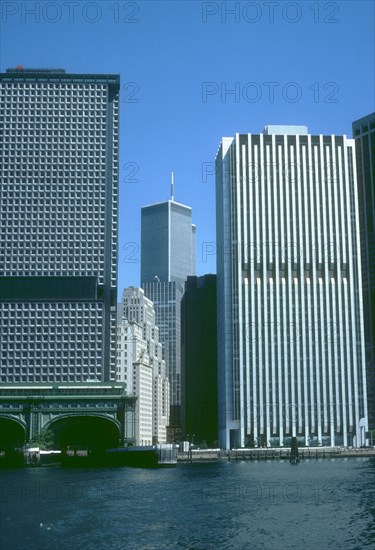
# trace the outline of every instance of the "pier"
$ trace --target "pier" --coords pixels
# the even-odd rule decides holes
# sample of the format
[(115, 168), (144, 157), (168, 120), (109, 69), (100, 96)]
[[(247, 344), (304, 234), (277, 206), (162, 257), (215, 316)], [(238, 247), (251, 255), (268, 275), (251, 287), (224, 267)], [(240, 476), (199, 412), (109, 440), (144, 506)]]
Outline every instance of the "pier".
[[(222, 460), (236, 461), (253, 460), (290, 460), (290, 448), (246, 448), (242, 449), (223, 450), (217, 449), (194, 449), (189, 452), (178, 452), (178, 462), (214, 462)], [(329, 447), (298, 447), (300, 460), (309, 459), (327, 459), (353, 457), (375, 457), (375, 448), (349, 448), (337, 447), (333, 448)]]

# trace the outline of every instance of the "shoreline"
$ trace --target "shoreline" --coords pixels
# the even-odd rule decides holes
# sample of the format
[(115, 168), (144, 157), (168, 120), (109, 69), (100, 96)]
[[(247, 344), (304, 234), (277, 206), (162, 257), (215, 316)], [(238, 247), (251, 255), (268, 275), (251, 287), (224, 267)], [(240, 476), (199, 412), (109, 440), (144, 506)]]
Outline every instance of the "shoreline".
[[(177, 463), (195, 463), (199, 462), (206, 463), (210, 462), (247, 460), (245, 461), (272, 460), (290, 460), (290, 449), (284, 448), (260, 448), (258, 449), (246, 449), (224, 450), (211, 449), (203, 450), (193, 450), (189, 452), (179, 452), (177, 458)], [(358, 449), (317, 447), (311, 448), (304, 447), (298, 448), (300, 460), (309, 459), (325, 459), (344, 458), (375, 457), (375, 448), (362, 448)]]
[[(155, 467), (162, 467), (171, 466), (175, 467), (179, 464), (200, 463), (212, 463), (236, 461), (247, 461), (284, 460), (289, 461), (291, 452), (290, 448), (270, 448), (248, 449), (242, 449), (226, 450), (214, 449), (200, 450), (196, 449), (189, 452), (178, 452), (177, 459), (173, 464), (159, 464)], [(307, 448), (303, 447), (298, 449), (300, 461), (307, 460), (335, 459), (348, 458), (375, 458), (375, 447), (369, 448), (352, 449), (344, 448), (313, 447)], [(99, 464), (96, 465), (87, 463), (85, 459), (87, 457), (82, 457), (79, 463), (75, 461), (68, 465), (59, 460), (53, 461), (33, 463), (16, 463), (0, 464), (0, 470), (29, 468), (64, 467), (72, 466), (77, 467), (103, 467)], [(120, 464), (118, 466), (143, 467), (135, 463), (131, 465), (127, 464)]]

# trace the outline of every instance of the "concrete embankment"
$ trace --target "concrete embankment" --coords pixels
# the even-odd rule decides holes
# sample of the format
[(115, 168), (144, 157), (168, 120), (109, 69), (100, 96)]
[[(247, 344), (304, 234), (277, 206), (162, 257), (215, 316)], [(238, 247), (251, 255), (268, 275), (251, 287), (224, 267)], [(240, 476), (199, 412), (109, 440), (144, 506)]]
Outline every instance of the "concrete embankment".
[[(197, 450), (193, 450), (189, 452), (178, 452), (178, 462), (214, 462), (222, 460), (265, 460), (286, 459), (290, 459), (290, 449), (282, 448), (261, 448), (259, 449), (249, 449), (221, 450), (217, 449)], [(312, 459), (358, 457), (375, 457), (375, 448), (363, 448), (359, 449), (320, 447), (298, 448), (300, 459)]]

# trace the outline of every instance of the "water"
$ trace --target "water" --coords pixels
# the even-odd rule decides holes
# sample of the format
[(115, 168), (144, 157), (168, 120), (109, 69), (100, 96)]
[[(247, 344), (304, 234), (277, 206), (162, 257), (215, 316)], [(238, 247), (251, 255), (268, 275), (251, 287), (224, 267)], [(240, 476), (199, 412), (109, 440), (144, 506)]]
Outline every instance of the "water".
[(1, 472), (1, 503), (0, 546), (2, 550), (105, 549), (137, 550), (174, 549), (206, 550), (211, 549), (240, 549), (291, 550), (362, 549), (375, 547), (375, 459), (305, 460), (295, 467), (284, 461), (225, 462), (210, 464), (180, 464), (174, 469), (148, 470), (125, 468), (81, 470), (77, 469), (41, 468)]

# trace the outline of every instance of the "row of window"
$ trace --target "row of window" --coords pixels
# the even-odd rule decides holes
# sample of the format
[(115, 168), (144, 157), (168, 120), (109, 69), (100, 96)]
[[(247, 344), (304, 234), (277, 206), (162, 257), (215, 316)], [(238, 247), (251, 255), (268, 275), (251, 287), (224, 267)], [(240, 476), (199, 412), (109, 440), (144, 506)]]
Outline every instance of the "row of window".
[[(54, 324), (60, 332), (72, 335), (72, 338), (76, 333), (80, 334), (81, 327), (89, 327), (98, 331), (101, 332), (102, 315), (100, 310), (95, 311), (87, 311), (87, 307), (83, 308), (71, 308), (53, 312), (52, 308), (46, 311), (34, 311), (26, 307), (27, 302), (24, 302), (25, 308), (16, 312), (15, 308), (9, 309), (9, 313), (2, 303), (0, 310), (0, 321), (7, 321), (2, 328), (5, 336), (8, 331), (11, 335), (19, 327), (24, 329), (25, 335), (28, 330), (33, 329), (29, 337), (38, 332), (42, 333), (47, 329), (51, 329), (52, 334), (54, 331)], [(31, 321), (31, 326), (27, 325), (27, 321)], [(71, 321), (76, 322), (72, 327)], [(19, 316), (14, 317), (15, 313)]]
[(0, 85), (0, 98), (1, 96), (5, 106), (21, 103), (25, 109), (30, 104), (37, 104), (37, 108), (44, 109), (51, 106), (58, 107), (65, 104), (74, 106), (78, 103), (83, 103), (87, 106), (100, 104), (105, 105), (107, 104), (107, 94), (95, 93), (86, 91), (82, 93), (75, 93), (65, 92), (62, 88), (58, 91), (52, 91), (20, 90), (17, 94), (12, 91), (2, 91)]
[(73, 95), (35, 94), (25, 94), (16, 95), (12, 94), (3, 94), (3, 104), (8, 110), (19, 106), (24, 110), (32, 108), (44, 111), (48, 109), (58, 109), (65, 108), (69, 109), (76, 108), (77, 105), (83, 105), (86, 109), (95, 108), (97, 109), (106, 107), (107, 103), (107, 97), (84, 95)]
[(74, 304), (62, 304), (58, 303), (54, 305), (46, 304), (41, 304), (38, 303), (34, 304), (20, 304), (4, 305), (0, 307), (0, 316), (3, 311), (8, 311), (10, 312), (18, 310), (34, 312), (39, 316), (43, 313), (47, 312), (48, 313), (53, 314), (64, 311), (64, 312), (71, 311), (85, 311), (87, 315), (93, 311), (97, 313), (101, 311), (101, 306), (95, 305), (96, 306), (89, 305), (89, 306), (78, 303)]
[(32, 89), (26, 90), (22, 88), (17, 90), (4, 90), (0, 83), (0, 95), (6, 103), (11, 103), (22, 102), (39, 103), (38, 107), (43, 108), (49, 104), (53, 104), (58, 105), (62, 102), (66, 101), (74, 104), (83, 102), (89, 105), (102, 103), (103, 104), (107, 104), (107, 93), (97, 93), (86, 90), (71, 92), (62, 88), (54, 90), (34, 90)]
[(98, 90), (103, 91), (107, 91), (107, 85), (103, 83), (96, 82), (92, 83), (84, 81), (82, 82), (67, 82), (61, 81), (58, 83), (48, 81), (42, 82), (31, 82), (27, 80), (20, 79), (21, 84), (18, 84), (18, 81), (2, 81), (1, 85), (5, 88), (10, 88), (15, 90), (24, 89), (37, 89), (60, 90), (78, 90), (87, 89), (93, 91)]
[[(12, 242), (4, 243), (4, 257), (0, 264), (4, 262), (15, 264), (21, 263), (25, 261), (33, 263), (38, 257), (47, 263), (37, 269), (52, 269), (47, 264), (54, 265), (54, 269), (62, 270), (56, 266), (56, 263), (63, 253), (66, 263), (82, 264), (84, 273), (90, 273), (95, 272), (94, 266), (88, 264), (88, 261), (98, 263), (102, 265), (104, 261), (104, 241), (92, 243), (87, 235), (86, 239), (77, 245), (69, 238), (67, 234), (56, 233), (52, 235), (50, 234), (44, 239), (43, 234), (31, 235), (27, 232), (23, 233), (18, 234), (29, 241), (24, 243)], [(59, 242), (47, 242), (52, 238)], [(25, 256), (33, 255), (28, 260)], [(35, 243), (36, 236), (39, 240)]]
[[(11, 246), (6, 251), (7, 256), (3, 257), (0, 264), (23, 265), (32, 265), (37, 261), (43, 261), (43, 265), (36, 267), (42, 271), (53, 269), (63, 272), (66, 269), (76, 269), (77, 266), (83, 266), (83, 269), (92, 273), (96, 273), (98, 269), (102, 268), (104, 264), (104, 254), (103, 245), (99, 248), (98, 243), (91, 244), (85, 248), (78, 246), (69, 243), (70, 249), (66, 250), (67, 243), (63, 243), (65, 246), (58, 248), (53, 243), (49, 249), (47, 242), (40, 241), (39, 243), (32, 243), (28, 242)], [(87, 265), (88, 260), (96, 265)], [(65, 255), (62, 258), (61, 254)]]
[[(9, 376), (4, 375), (0, 375), (0, 383), (8, 383), (12, 382), (21, 383), (35, 382), (48, 383), (55, 380), (58, 382), (70, 383), (77, 382), (84, 382), (88, 376), (87, 377), (80, 372), (75, 375), (65, 375), (59, 373), (56, 377), (55, 373), (51, 373), (51, 375), (47, 375), (41, 376), (36, 373), (32, 373), (29, 375), (23, 375), (15, 377), (10, 374)], [(102, 375), (99, 370), (95, 375), (92, 375), (92, 378), (97, 378)]]
[[(55, 373), (60, 369), (67, 368), (73, 364), (77, 364), (75, 361), (75, 355), (70, 356), (72, 357), (62, 359), (60, 358), (54, 362), (52, 357), (44, 357), (36, 361), (34, 366), (23, 358), (22, 359), (10, 358), (6, 358), (6, 367), (2, 367), (1, 374), (7, 373), (9, 377), (16, 377), (16, 371), (12, 369), (27, 368), (28, 372), (37, 371), (39, 372), (48, 369), (48, 372)], [(80, 358), (79, 367), (71, 367), (71, 372), (76, 372), (80, 371), (85, 367), (93, 366), (97, 368), (100, 368), (102, 358), (90, 357), (86, 357), (84, 358)]]
[(92, 84), (84, 82), (85, 83), (66, 83), (62, 81), (58, 84), (47, 82), (23, 82), (19, 84), (15, 82), (4, 82), (0, 85), (0, 89), (4, 88), (5, 90), (10, 89), (15, 91), (30, 90), (34, 89), (38, 90), (61, 91), (69, 91), (80, 92), (81, 90), (96, 91), (100, 91), (104, 93), (107, 91), (107, 85), (98, 83)]
[(82, 365), (95, 364), (100, 365), (102, 357), (101, 353), (96, 354), (92, 353), (81, 353), (77, 351), (63, 356), (61, 352), (49, 353), (35, 352), (21, 353), (0, 353), (0, 359), (2, 364), (6, 364), (9, 369), (11, 366), (16, 365), (28, 364), (31, 370), (34, 362), (36, 367), (40, 363), (47, 362), (50, 367), (62, 365), (75, 364), (78, 362)]
[(63, 206), (68, 206), (70, 209), (70, 215), (74, 214), (74, 210), (81, 211), (83, 207), (92, 209), (96, 206), (96, 210), (103, 210), (103, 202), (104, 197), (91, 197), (91, 200), (83, 196), (72, 197), (66, 196), (63, 198), (56, 196), (52, 198), (43, 198), (43, 200), (31, 194), (27, 196), (22, 195), (17, 197), (11, 194), (10, 194), (1, 198), (2, 204), (16, 208), (22, 205), (33, 205), (38, 206), (39, 211), (47, 207), (48, 212), (51, 205)]
[(90, 120), (97, 122), (100, 120), (104, 122), (107, 116), (106, 105), (100, 106), (96, 104), (89, 105), (84, 102), (79, 103), (75, 101), (74, 107), (68, 104), (64, 105), (56, 105), (48, 109), (46, 106), (43, 110), (36, 111), (35, 104), (31, 104), (30, 107), (24, 104), (22, 99), (22, 103), (11, 105), (5, 105), (6, 111), (14, 122), (18, 121), (21, 116), (23, 120), (29, 119), (33, 121), (32, 117), (37, 113), (39, 123), (46, 123), (50, 120), (52, 116), (62, 125), (64, 122), (69, 125), (73, 123), (80, 124)]
[(58, 102), (62, 100), (72, 100), (77, 101), (82, 100), (99, 102), (100, 100), (105, 103), (107, 102), (107, 94), (105, 90), (101, 89), (90, 90), (85, 87), (73, 89), (68, 89), (61, 85), (55, 88), (49, 88), (48, 85), (38, 89), (36, 86), (31, 86), (27, 88), (25, 84), (18, 86), (4, 85), (0, 83), (0, 96), (8, 101), (27, 100), (29, 98), (33, 98), (41, 100), (53, 101)]
[[(39, 258), (46, 262), (46, 264), (37, 269), (51, 269), (48, 264), (53, 265), (57, 268), (56, 263), (63, 253), (65, 258), (65, 263), (82, 264), (84, 273), (95, 273), (94, 266), (87, 263), (88, 261), (102, 265), (104, 261), (103, 254), (104, 243), (101, 244), (99, 250), (99, 243), (90, 243), (89, 241), (76, 245), (63, 236), (56, 234), (55, 237), (60, 241), (58, 247), (56, 243), (49, 243), (42, 240), (37, 243), (33, 242), (23, 243), (23, 247), (20, 242), (13, 246), (9, 245), (4, 248), (4, 258), (0, 264), (4, 262), (9, 263), (16, 264), (24, 262), (33, 263)], [(26, 238), (30, 237), (29, 234), (24, 233)], [(33, 256), (27, 260), (26, 256)], [(69, 252), (65, 249), (69, 247)], [(62, 268), (58, 268), (60, 272)]]
[(43, 183), (51, 184), (51, 180), (43, 174), (43, 175), (37, 178), (31, 175), (27, 176), (27, 181), (17, 182), (17, 186), (4, 182), (1, 186), (1, 196), (7, 192), (17, 194), (24, 192), (33, 193), (33, 195), (41, 197), (52, 197), (59, 193), (67, 194), (69, 192), (71, 197), (75, 193), (75, 197), (92, 197), (94, 191), (96, 195), (102, 193), (106, 184), (106, 180), (101, 178), (89, 179), (83, 179), (81, 175), (73, 180), (60, 178), (56, 182), (56, 184), (53, 188), (49, 187), (42, 188)]
[[(87, 195), (69, 195), (68, 191), (65, 193), (57, 192), (53, 194), (37, 195), (29, 192), (16, 195), (8, 192), (4, 197), (0, 196), (0, 207), (7, 202), (8, 208), (3, 208), (3, 216), (10, 215), (10, 210), (15, 210), (15, 215), (19, 209), (24, 218), (28, 219), (40, 217), (42, 210), (46, 209), (46, 206), (52, 205), (70, 207), (62, 213), (65, 220), (69, 217), (75, 218), (75, 213), (87, 218), (94, 205), (100, 208), (100, 212), (104, 217), (104, 210), (106, 206), (105, 197), (103, 192)], [(29, 206), (31, 203), (38, 209), (30, 210), (26, 210), (19, 207), (25, 204), (25, 200)], [(47, 213), (43, 213), (43, 217), (40, 221), (46, 225), (48, 221), (46, 214), (50, 213), (50, 209), (47, 207)], [(113, 203), (117, 203), (117, 193), (113, 197)], [(56, 212), (52, 212), (51, 216), (56, 217)], [(102, 229), (99, 226), (97, 230)]]
[(11, 157), (14, 163), (5, 165), (4, 169), (8, 169), (17, 167), (25, 161), (18, 157), (27, 157), (29, 164), (24, 169), (24, 173), (30, 173), (30, 171), (35, 169), (35, 165), (43, 167), (44, 170), (51, 169), (51, 159), (48, 155), (48, 165), (45, 164), (46, 154), (51, 155), (55, 159), (69, 168), (69, 163), (78, 162), (75, 160), (83, 154), (86, 156), (95, 151), (99, 158), (106, 153), (106, 141), (96, 136), (72, 136), (47, 134), (35, 134), (27, 136), (31, 138), (28, 142), (24, 140), (20, 131), (16, 133), (9, 133), (9, 135), (4, 137), (7, 143), (3, 146), (5, 162), (8, 160), (10, 152), (17, 153), (16, 157)]
[[(46, 167), (45, 160), (46, 150), (38, 151), (33, 150), (34, 144), (27, 149), (20, 151), (15, 147), (9, 146), (4, 153), (5, 157), (11, 153), (17, 155), (18, 159), (16, 163), (12, 164), (8, 164), (6, 159), (2, 165), (0, 171), (9, 177), (15, 176), (14, 170), (17, 170), (19, 175), (28, 180), (36, 179), (35, 171), (38, 173), (38, 180), (50, 182), (49, 175), (52, 170), (50, 164)], [(104, 162), (99, 160), (106, 154), (105, 148), (98, 144), (93, 144), (89, 143), (81, 147), (79, 151), (75, 147), (71, 149), (67, 148), (62, 151), (57, 144), (55, 149), (48, 147), (48, 159), (50, 163), (56, 163), (64, 166), (64, 171), (60, 177), (62, 183), (67, 179), (66, 172), (77, 172), (77, 178), (82, 179), (82, 175), (81, 167), (82, 155), (91, 159), (95, 153), (96, 164), (103, 173), (106, 167), (99, 165)], [(82, 183), (87, 184), (87, 176)], [(100, 180), (97, 174), (94, 180)], [(25, 162), (27, 162), (27, 170), (25, 167)], [(38, 149), (37, 144), (34, 148)], [(27, 183), (23, 180), (22, 184)], [(10, 174), (5, 174), (10, 171)]]
[(84, 322), (83, 319), (72, 315), (70, 318), (66, 317), (63, 323), (58, 320), (50, 319), (46, 318), (38, 324), (36, 318), (24, 318), (19, 327), (12, 319), (0, 318), (2, 333), (2, 345), (6, 342), (15, 341), (20, 339), (24, 342), (39, 344), (49, 340), (56, 341), (61, 337), (65, 340), (78, 341), (82, 340), (86, 341), (90, 340), (94, 341), (98, 336), (100, 339), (102, 332), (102, 319), (99, 318)]
[(2, 304), (0, 308), (0, 319), (7, 319), (10, 324), (17, 324), (21, 325), (25, 319), (29, 318), (36, 322), (44, 320), (48, 324), (53, 324), (55, 317), (59, 324), (71, 317), (77, 320), (85, 320), (86, 322), (90, 320), (96, 320), (100, 321), (102, 317), (102, 305), (90, 305), (79, 303), (42, 303), (44, 304), (26, 302), (22, 303)]
[[(81, 114), (64, 112), (66, 113), (53, 111), (47, 112), (23, 111), (21, 120), (19, 113), (20, 108), (16, 109), (12, 112), (6, 111), (6, 116), (0, 114), (2, 118), (2, 122), (8, 124), (12, 129), (17, 128), (21, 129), (25, 128), (36, 129), (58, 129), (58, 131), (83, 130), (94, 129), (102, 131), (106, 128), (107, 120), (106, 112), (81, 112)], [(114, 129), (114, 136), (118, 135)], [(52, 116), (54, 123), (51, 122)]]
[[(48, 187), (52, 183), (57, 183), (74, 181), (78, 178), (82, 178), (83, 169), (87, 178), (86, 182), (95, 181), (99, 178), (103, 179), (107, 176), (104, 163), (93, 163), (91, 158), (85, 156), (81, 161), (79, 168), (71, 165), (67, 166), (63, 169), (58, 170), (53, 167), (49, 167), (48, 172), (42, 163), (35, 163), (35, 168), (29, 172), (22, 171), (21, 168), (8, 168), (12, 171), (7, 177), (7, 181), (4, 182), (4, 185), (19, 185), (33, 182), (33, 180), (41, 178)], [(113, 183), (116, 183), (117, 172), (113, 170)]]
[(101, 355), (101, 343), (100, 334), (95, 334), (96, 345), (92, 334), (92, 342), (88, 342), (87, 339), (82, 339), (82, 334), (80, 335), (81, 340), (69, 339), (65, 334), (62, 340), (63, 335), (55, 334), (55, 337), (47, 338), (41, 342), (23, 340), (15, 342), (11, 338), (7, 341), (2, 342), (0, 353), (3, 357), (9, 355), (11, 356), (15, 354), (16, 356), (34, 354), (52, 355), (59, 357), (67, 357), (71, 355)]
[(33, 127), (27, 128), (28, 127), (12, 128), (10, 124), (2, 134), (8, 138), (3, 147), (15, 142), (16, 137), (17, 139), (17, 143), (19, 143), (26, 147), (34, 143), (49, 141), (47, 142), (52, 143), (52, 137), (60, 139), (61, 144), (67, 146), (71, 143), (74, 143), (75, 147), (80, 146), (82, 142), (87, 142), (88, 138), (94, 142), (105, 142), (104, 136), (105, 132), (104, 130), (86, 130), (82, 131), (82, 123), (75, 127), (69, 122), (64, 126), (60, 120), (59, 130), (50, 129), (40, 130)]
[[(7, 232), (9, 243), (16, 242), (18, 238), (17, 234), (23, 234), (37, 236), (43, 241), (56, 235), (63, 235), (71, 240), (77, 235), (77, 240), (81, 241), (89, 236), (91, 241), (95, 241), (96, 245), (104, 238), (104, 233), (103, 228), (98, 228), (98, 220), (105, 221), (98, 207), (94, 212), (94, 205), (91, 205), (93, 212), (92, 218), (88, 219), (88, 214), (79, 209), (74, 209), (70, 207), (70, 215), (54, 210), (51, 220), (45, 217), (49, 214), (47, 207), (44, 214), (41, 208), (39, 214), (22, 216), (22, 208), (6, 209), (0, 209), (2, 231), (4, 234), (1, 239), (6, 239)], [(81, 232), (78, 222), (82, 215), (82, 229)], [(59, 227), (54, 225), (55, 220), (59, 220)]]
[(55, 120), (52, 122), (50, 117), (43, 119), (39, 117), (35, 117), (31, 120), (27, 116), (24, 120), (17, 117), (13, 117), (9, 114), (3, 117), (3, 127), (8, 128), (28, 130), (37, 130), (42, 129), (64, 131), (67, 133), (74, 130), (82, 132), (82, 130), (99, 131), (106, 131), (106, 121), (104, 118), (100, 118), (100, 120), (87, 117), (87, 119), (84, 123), (78, 124), (75, 116), (72, 120), (68, 128), (66, 128)]

